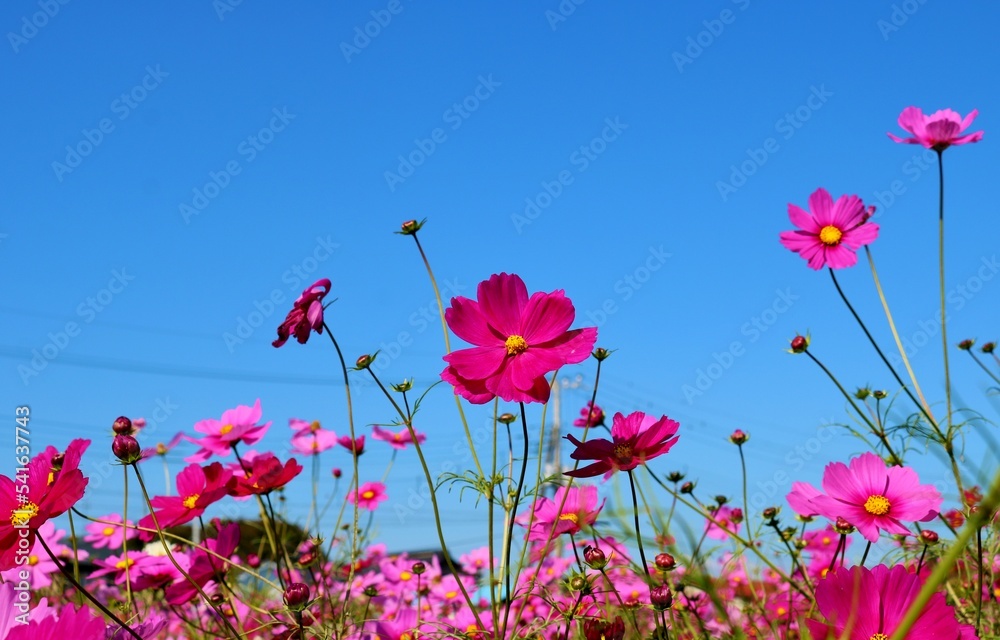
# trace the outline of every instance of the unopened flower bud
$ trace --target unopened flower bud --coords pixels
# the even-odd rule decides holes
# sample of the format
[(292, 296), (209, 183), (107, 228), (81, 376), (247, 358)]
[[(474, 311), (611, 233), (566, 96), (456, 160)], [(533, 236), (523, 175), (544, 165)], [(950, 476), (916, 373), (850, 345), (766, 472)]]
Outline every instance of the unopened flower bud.
[(141, 459), (141, 449), (136, 439), (129, 435), (116, 435), (113, 440), (112, 445), (112, 450), (115, 456), (125, 464), (131, 464), (136, 462)]
[(991, 341), (991, 342), (984, 343), (981, 347), (981, 351), (988, 354), (993, 353), (995, 349), (996, 343)]
[(730, 442), (736, 445), (741, 445), (745, 443), (749, 438), (749, 434), (746, 433), (739, 429), (736, 429), (729, 437)]
[(677, 471), (673, 471), (667, 475), (667, 479), (672, 483), (679, 483), (685, 477), (682, 473)]
[(932, 530), (927, 529), (920, 532), (920, 537), (922, 541), (925, 545), (931, 545), (935, 544), (939, 541), (939, 537), (937, 533)]
[(283, 595), (284, 602), (289, 609), (295, 611), (301, 611), (306, 605), (310, 598), (310, 591), (308, 585), (301, 583), (289, 583), (285, 589)]
[(371, 598), (378, 595), (378, 591), (376, 587), (372, 585), (368, 585), (363, 591), (363, 594), (367, 597)]
[(587, 565), (594, 569), (599, 570), (603, 569), (607, 564), (607, 559), (605, 553), (598, 547), (586, 545), (583, 552), (584, 559)]
[(884, 390), (874, 390), (871, 394), (878, 400), (884, 399), (888, 396), (888, 392)]
[(725, 505), (729, 500), (728, 497), (727, 497), (723, 495), (718, 495), (714, 497), (716, 502), (719, 506)]
[(975, 342), (973, 339), (965, 339), (961, 341), (957, 345), (960, 350), (970, 351), (973, 346)]
[(762, 514), (765, 519), (770, 520), (775, 519), (779, 511), (779, 507), (768, 507), (763, 510)]
[(658, 553), (654, 559), (654, 564), (658, 570), (665, 572), (672, 571), (676, 566), (676, 560), (671, 554), (665, 553)]
[(419, 231), (426, 222), (426, 218), (423, 220), (418, 222), (417, 220), (407, 220), (401, 224), (401, 232), (396, 232), (405, 235), (414, 235)]
[(790, 345), (792, 353), (796, 353), (796, 354), (805, 352), (808, 348), (810, 341), (808, 337), (800, 335), (796, 335), (791, 341)]
[(128, 435), (132, 435), (133, 431), (133, 425), (131, 420), (127, 417), (123, 416), (119, 416), (114, 422), (112, 427), (114, 432), (117, 434)]
[(247, 564), (252, 568), (256, 569), (260, 567), (261, 563), (260, 557), (254, 553), (249, 553), (247, 556)]
[(332, 471), (332, 475), (335, 479), (339, 479), (342, 475), (342, 470), (339, 468), (333, 468)]
[(412, 572), (417, 575), (422, 575), (426, 570), (426, 564), (420, 561), (416, 561), (412, 566)]
[(866, 387), (861, 387), (856, 390), (854, 396), (859, 400), (864, 400), (871, 395), (871, 390)]
[(603, 348), (596, 348), (592, 354), (594, 358), (600, 361), (606, 360), (611, 354), (611, 351)]
[(400, 393), (404, 393), (409, 391), (412, 389), (413, 383), (412, 379), (408, 379), (398, 384), (392, 384), (390, 385), (393, 390)]
[(641, 605), (639, 598), (634, 596), (630, 596), (624, 600), (623, 604), (626, 609), (638, 609)]
[(374, 361), (374, 357), (368, 354), (363, 355), (358, 357), (356, 361), (356, 369), (361, 370), (368, 369)]
[(662, 611), (668, 609), (672, 605), (673, 599), (672, 593), (668, 585), (660, 585), (650, 590), (650, 599), (651, 603), (657, 610)]
[(730, 517), (729, 518), (733, 523), (737, 524), (741, 523), (744, 519), (744, 514), (741, 508), (733, 508), (730, 513)]
[(503, 413), (496, 419), (501, 423), (507, 425), (512, 423), (516, 420), (516, 416), (510, 413)]
[(682, 484), (680, 488), (680, 493), (685, 494), (689, 494), (693, 493), (694, 487), (694, 482), (688, 481)]
[(588, 586), (588, 582), (585, 576), (579, 574), (575, 574), (570, 578), (569, 585), (572, 591), (582, 591)]
[(304, 567), (307, 567), (313, 564), (316, 560), (316, 554), (312, 551), (307, 551), (300, 554), (298, 560), (298, 564)]
[(847, 535), (853, 533), (855, 529), (853, 525), (846, 520), (845, 518), (838, 516), (835, 522), (834, 526), (834, 530), (838, 533), (843, 535)]

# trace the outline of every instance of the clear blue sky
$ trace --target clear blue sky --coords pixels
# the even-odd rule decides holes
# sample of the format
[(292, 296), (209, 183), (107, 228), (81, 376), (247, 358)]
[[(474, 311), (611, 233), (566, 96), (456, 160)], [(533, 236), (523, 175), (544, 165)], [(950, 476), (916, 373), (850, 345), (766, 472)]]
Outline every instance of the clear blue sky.
[[(984, 142), (946, 152), (949, 283), (966, 284), (997, 251), (990, 189), (999, 157), (992, 135), (999, 109), (996, 5), (980, 1), (959, 11), (944, 3), (851, 2), (829, 7), (744, 0), (689, 4), (567, 2), (523, 6), (413, 2), (321, 3), (139, 3), (106, 8), (75, 2), (50, 6), (19, 0), (1, 8), (0, 78), (7, 90), (0, 256), (5, 285), (0, 310), (3, 406), (31, 405), (34, 448), (84, 435), (95, 440), (84, 469), (101, 465), (115, 415), (162, 417), (158, 440), (259, 397), (273, 429), (264, 444), (280, 448), (291, 416), (317, 420), (346, 433), (343, 391), (332, 350), (325, 339), (275, 350), (269, 344), (292, 299), (318, 276), (332, 278), (336, 301), (328, 316), (350, 360), (407, 336), (410, 341), (383, 371), (389, 381), (413, 376), (421, 389), (437, 379), (443, 350), (430, 287), (411, 241), (392, 233), (405, 218), (429, 218), (421, 236), (441, 282), (470, 297), (477, 282), (500, 270), (521, 274), (531, 290), (566, 289), (582, 324), (600, 323), (599, 345), (617, 350), (606, 368), (597, 402), (610, 410), (663, 412), (681, 421), (681, 443), (655, 468), (687, 470), (704, 496), (737, 492), (737, 457), (724, 437), (736, 427), (750, 432), (751, 486), (782, 473), (817, 481), (823, 464), (860, 450), (843, 435), (800, 457), (819, 426), (844, 416), (843, 401), (810, 362), (783, 352), (795, 332), (812, 331), (813, 349), (848, 385), (894, 386), (837, 298), (829, 279), (777, 244), (789, 201), (803, 204), (817, 186), (878, 205), (882, 234), (873, 249), (903, 334), (915, 340), (936, 317), (936, 173), (917, 147), (895, 145), (886, 137), (903, 107), (979, 109)], [(392, 468), (389, 498), (376, 522), (390, 549), (434, 545), (428, 511), (400, 523), (392, 510), (423, 482), (411, 451)], [(950, 336), (995, 338), (1000, 282), (991, 271), (978, 292), (952, 305)], [(417, 421), (436, 469), (447, 459), (460, 432), (449, 388), (434, 389)], [(892, 346), (866, 267), (842, 272), (841, 283), (887, 348)], [(965, 401), (995, 419), (982, 376), (956, 351), (952, 367)], [(484, 539), (467, 503), (444, 500), (458, 551)], [(928, 394), (944, 400), (937, 335), (913, 357)], [(392, 410), (368, 390), (357, 399), (357, 427), (390, 421)], [(564, 419), (571, 419), (588, 396), (595, 368), (589, 363), (563, 373), (583, 376), (582, 387), (564, 393)], [(86, 497), (84, 508), (97, 515), (120, 507), (111, 479)], [(738, 341), (725, 371), (696, 397), (683, 391)], [(389, 454), (374, 441), (363, 459), (363, 480), (380, 478)], [(224, 338), (260, 307), (264, 321), (240, 344)], [(32, 369), (33, 352), (53, 341), (45, 369)], [(305, 479), (290, 502), (304, 514)], [(348, 467), (346, 453), (337, 450), (325, 464)], [(485, 407), (468, 411), (475, 426), (487, 420)], [(192, 447), (170, 456), (176, 471)], [(783, 502), (787, 479), (767, 502)], [(151, 468), (152, 486), (162, 488), (159, 469)]]

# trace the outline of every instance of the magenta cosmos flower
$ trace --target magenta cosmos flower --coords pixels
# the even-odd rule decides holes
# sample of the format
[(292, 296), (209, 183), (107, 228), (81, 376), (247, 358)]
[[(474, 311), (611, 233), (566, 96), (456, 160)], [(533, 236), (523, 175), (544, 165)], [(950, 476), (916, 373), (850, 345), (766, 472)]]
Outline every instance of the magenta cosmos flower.
[[(400, 450), (405, 449), (407, 445), (415, 443), (411, 435), (410, 430), (405, 428), (398, 432), (394, 432), (384, 429), (374, 424), (372, 432), (372, 439), (382, 441), (388, 443), (393, 449)], [(415, 432), (416, 436), (416, 443), (423, 444), (426, 440), (426, 434)]]
[[(227, 485), (233, 477), (232, 471), (225, 469), (217, 461), (203, 468), (197, 464), (191, 464), (177, 474), (177, 496), (156, 496), (150, 501), (155, 510), (156, 522), (163, 530), (187, 523), (202, 515), (207, 507), (227, 495)], [(150, 530), (140, 530), (140, 538), (146, 541), (153, 540), (154, 519), (152, 515), (147, 515), (138, 522), (139, 527)]]
[(537, 292), (529, 297), (524, 283), (519, 276), (501, 273), (478, 285), (476, 301), (461, 296), (453, 298), (445, 316), (448, 326), (458, 336), (476, 347), (455, 351), (443, 357), (448, 365), (440, 376), (455, 387), (455, 392), (475, 404), (483, 404), (498, 396), (507, 402), (547, 402), (550, 391), (545, 375), (567, 364), (580, 363), (590, 355), (597, 336), (597, 327), (568, 330), (575, 317), (575, 309), (562, 290), (547, 293)]
[(185, 461), (197, 463), (206, 461), (213, 455), (227, 455), (234, 444), (243, 443), (250, 445), (257, 443), (264, 435), (271, 424), (270, 421), (261, 425), (256, 424), (263, 416), (259, 397), (253, 407), (240, 405), (223, 413), (220, 420), (208, 419), (200, 421), (194, 425), (194, 430), (205, 435), (200, 438), (184, 437), (190, 441), (203, 447), (194, 454), (186, 458)]
[(305, 344), (312, 330), (322, 334), (324, 313), (322, 301), (329, 292), (332, 286), (331, 280), (325, 278), (319, 280), (307, 289), (297, 298), (283, 323), (277, 329), (278, 337), (272, 344), (275, 348), (283, 346), (290, 336), (294, 335), (299, 344)]
[(385, 485), (379, 482), (366, 482), (360, 486), (356, 492), (349, 493), (347, 497), (348, 502), (352, 504), (356, 502), (358, 507), (374, 511), (380, 502), (389, 499), (385, 493)]
[(581, 418), (574, 420), (573, 425), (580, 427), (592, 427), (604, 424), (605, 418), (605, 412), (601, 407), (595, 404), (588, 402), (580, 411)]
[(921, 485), (915, 471), (907, 467), (887, 467), (883, 459), (869, 452), (851, 460), (849, 466), (837, 462), (828, 464), (824, 471), (822, 483), (825, 494), (807, 483), (795, 481), (786, 499), (797, 513), (804, 516), (820, 515), (834, 521), (840, 516), (855, 527), (868, 541), (877, 542), (880, 529), (892, 534), (910, 534), (902, 522), (929, 521), (938, 515), (942, 500), (940, 493), (931, 485)]
[(660, 455), (667, 453), (678, 440), (677, 431), (680, 424), (663, 415), (658, 419), (640, 412), (635, 412), (626, 417), (619, 413), (614, 414), (611, 430), (612, 441), (598, 439), (582, 442), (571, 434), (564, 436), (575, 445), (577, 449), (570, 455), (573, 460), (596, 460), (595, 463), (564, 474), (573, 477), (590, 477), (602, 474), (609, 476), (616, 471), (629, 471)]
[(940, 152), (950, 146), (978, 142), (983, 138), (983, 130), (964, 135), (959, 135), (967, 129), (978, 114), (978, 110), (974, 110), (964, 117), (950, 109), (940, 110), (931, 115), (924, 115), (919, 107), (911, 106), (904, 109), (898, 120), (898, 125), (913, 137), (901, 138), (891, 133), (886, 134), (897, 143), (919, 144), (927, 148)]
[(558, 487), (552, 499), (540, 496), (534, 504), (533, 513), (525, 513), (516, 519), (517, 523), (525, 527), (530, 526), (527, 537), (529, 541), (547, 542), (551, 539), (563, 534), (576, 534), (586, 526), (593, 526), (603, 506), (603, 502), (598, 506), (598, 492), (596, 486), (568, 488)]
[[(858, 640), (887, 639), (892, 636), (920, 591), (923, 582), (916, 574), (910, 573), (904, 565), (889, 567), (879, 565), (869, 569), (862, 567), (842, 568), (829, 573), (816, 587), (816, 604), (826, 622), (806, 620), (814, 640)], [(946, 602), (945, 595), (939, 592), (933, 595), (906, 636), (904, 640), (972, 640), (977, 637), (972, 626), (958, 623), (953, 610)]]
[(34, 545), (39, 528), (49, 520), (63, 514), (83, 497), (88, 481), (78, 468), (79, 457), (90, 441), (86, 440), (74, 440), (64, 455), (61, 469), (54, 471), (53, 458), (48, 450), (36, 456), (15, 473), (15, 480), (0, 474), (0, 571), (23, 565)]
[(835, 203), (830, 195), (824, 188), (819, 188), (809, 198), (809, 213), (794, 204), (788, 204), (789, 219), (799, 230), (781, 232), (780, 239), (782, 245), (807, 260), (810, 268), (818, 270), (826, 266), (837, 269), (853, 266), (857, 261), (856, 251), (862, 246), (872, 243), (878, 237), (879, 225), (868, 221), (874, 210), (874, 206), (867, 209), (856, 195), (843, 195)]

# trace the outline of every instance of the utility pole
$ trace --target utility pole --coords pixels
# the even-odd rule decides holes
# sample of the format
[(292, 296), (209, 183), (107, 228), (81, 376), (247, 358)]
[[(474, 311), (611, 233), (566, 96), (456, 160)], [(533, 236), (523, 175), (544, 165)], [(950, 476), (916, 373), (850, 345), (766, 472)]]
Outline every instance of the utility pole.
[[(562, 471), (561, 456), (561, 389), (576, 389), (582, 387), (582, 375), (578, 375), (571, 380), (567, 378), (556, 379), (552, 387), (552, 406), (553, 412), (552, 427), (549, 434), (548, 445), (545, 452), (544, 472), (546, 476), (561, 475)], [(553, 494), (555, 490), (554, 485), (548, 484), (542, 494)]]

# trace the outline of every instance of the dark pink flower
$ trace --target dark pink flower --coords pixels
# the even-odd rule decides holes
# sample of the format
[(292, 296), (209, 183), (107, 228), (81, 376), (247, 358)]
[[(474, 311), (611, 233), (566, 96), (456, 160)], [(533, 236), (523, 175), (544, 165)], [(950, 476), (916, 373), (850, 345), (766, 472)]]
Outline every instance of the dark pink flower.
[(857, 261), (856, 251), (861, 247), (871, 243), (878, 237), (879, 225), (868, 221), (872, 210), (866, 209), (860, 198), (854, 195), (843, 195), (835, 202), (825, 189), (819, 188), (809, 198), (810, 213), (793, 204), (788, 205), (789, 218), (798, 230), (780, 232), (781, 245), (807, 259), (809, 268), (818, 270), (826, 266), (837, 269), (853, 266)]
[(711, 539), (720, 540), (727, 540), (730, 536), (728, 532), (735, 534), (739, 533), (740, 525), (737, 521), (742, 515), (739, 509), (734, 509), (728, 506), (722, 505), (712, 513), (713, 519), (720, 524), (718, 525), (711, 520), (706, 519), (704, 535)]
[[(829, 573), (816, 587), (816, 605), (826, 622), (806, 620), (812, 637), (816, 640), (867, 640), (891, 637), (921, 590), (922, 580), (903, 565), (888, 566), (878, 565), (869, 570), (863, 567), (841, 568)], [(977, 637), (973, 626), (959, 624), (943, 593), (937, 592), (931, 598), (903, 640), (973, 640)]]
[(359, 436), (353, 440), (349, 435), (344, 435), (337, 439), (337, 442), (343, 447), (352, 452), (355, 456), (359, 456), (364, 453), (365, 441), (365, 436)]
[(301, 345), (306, 343), (312, 330), (322, 334), (324, 311), (322, 301), (333, 285), (329, 279), (324, 278), (319, 280), (311, 286), (303, 291), (293, 304), (292, 310), (288, 313), (285, 320), (277, 329), (278, 338), (271, 344), (275, 347), (281, 347), (292, 334)]
[(850, 467), (838, 462), (827, 464), (822, 483), (825, 494), (807, 483), (795, 481), (786, 499), (797, 513), (804, 516), (820, 515), (835, 521), (840, 516), (852, 525), (868, 540), (874, 542), (878, 540), (880, 529), (892, 534), (910, 534), (909, 530), (901, 522), (930, 521), (938, 515), (943, 498), (933, 485), (921, 485), (915, 471), (907, 467), (888, 467), (880, 456), (869, 452), (850, 460)]
[[(232, 471), (225, 469), (217, 461), (203, 468), (197, 464), (191, 464), (177, 474), (177, 496), (156, 496), (150, 501), (155, 509), (156, 521), (162, 529), (178, 526), (191, 521), (204, 513), (205, 509), (227, 495), (227, 485), (232, 477)], [(138, 522), (140, 528), (154, 529), (153, 515), (147, 515)], [(140, 531), (140, 537), (147, 541), (152, 540), (155, 534), (151, 531)]]
[(275, 455), (268, 453), (254, 457), (252, 462), (246, 462), (247, 473), (243, 475), (234, 474), (228, 485), (230, 495), (242, 497), (252, 495), (262, 495), (284, 486), (299, 474), (304, 469), (293, 457), (283, 465)]
[(475, 404), (482, 404), (499, 397), (508, 402), (546, 402), (551, 391), (545, 375), (567, 364), (575, 364), (589, 358), (598, 333), (596, 327), (568, 330), (575, 317), (575, 308), (561, 289), (550, 293), (535, 292), (530, 298), (521, 277), (500, 273), (479, 284), (476, 301), (461, 296), (452, 298), (451, 305), (445, 312), (446, 321), (455, 334), (476, 347), (456, 351), (443, 357), (448, 364), (440, 376), (452, 385), (456, 392)]
[(964, 117), (950, 109), (940, 110), (929, 116), (924, 114), (920, 108), (911, 106), (904, 109), (898, 119), (899, 126), (913, 136), (908, 138), (900, 138), (892, 133), (888, 133), (889, 138), (898, 143), (919, 144), (927, 148), (940, 152), (950, 146), (978, 142), (983, 138), (983, 130), (965, 135), (959, 135), (967, 129), (978, 114), (978, 110), (974, 110)]
[(583, 427), (592, 427), (604, 424), (605, 418), (605, 412), (601, 407), (595, 404), (588, 402), (580, 411), (581, 418), (576, 419), (573, 423), (574, 426)]
[(176, 605), (190, 601), (199, 595), (197, 590), (191, 583), (192, 579), (202, 589), (211, 581), (218, 581), (225, 577), (229, 564), (220, 558), (230, 558), (236, 549), (240, 536), (239, 524), (233, 523), (219, 527), (216, 519), (218, 534), (216, 538), (206, 540), (204, 546), (214, 554), (210, 554), (198, 548), (190, 553), (190, 565), (187, 572), (190, 577), (180, 576), (165, 590), (165, 598), (168, 603)]
[(38, 620), (33, 620), (26, 625), (15, 625), (10, 631), (5, 640), (57, 640), (65, 638), (72, 638), (76, 640), (105, 640), (106, 634), (106, 625), (103, 619), (92, 614), (88, 608), (83, 607), (78, 610), (71, 605), (67, 604), (57, 614)]
[(665, 416), (658, 419), (640, 412), (635, 412), (626, 417), (619, 413), (614, 414), (611, 430), (612, 441), (598, 439), (582, 442), (571, 434), (564, 436), (575, 445), (577, 449), (570, 455), (573, 460), (597, 460), (592, 464), (564, 474), (573, 477), (590, 477), (602, 474), (609, 476), (616, 471), (628, 471), (656, 457), (667, 453), (678, 440), (677, 432), (679, 424)]

